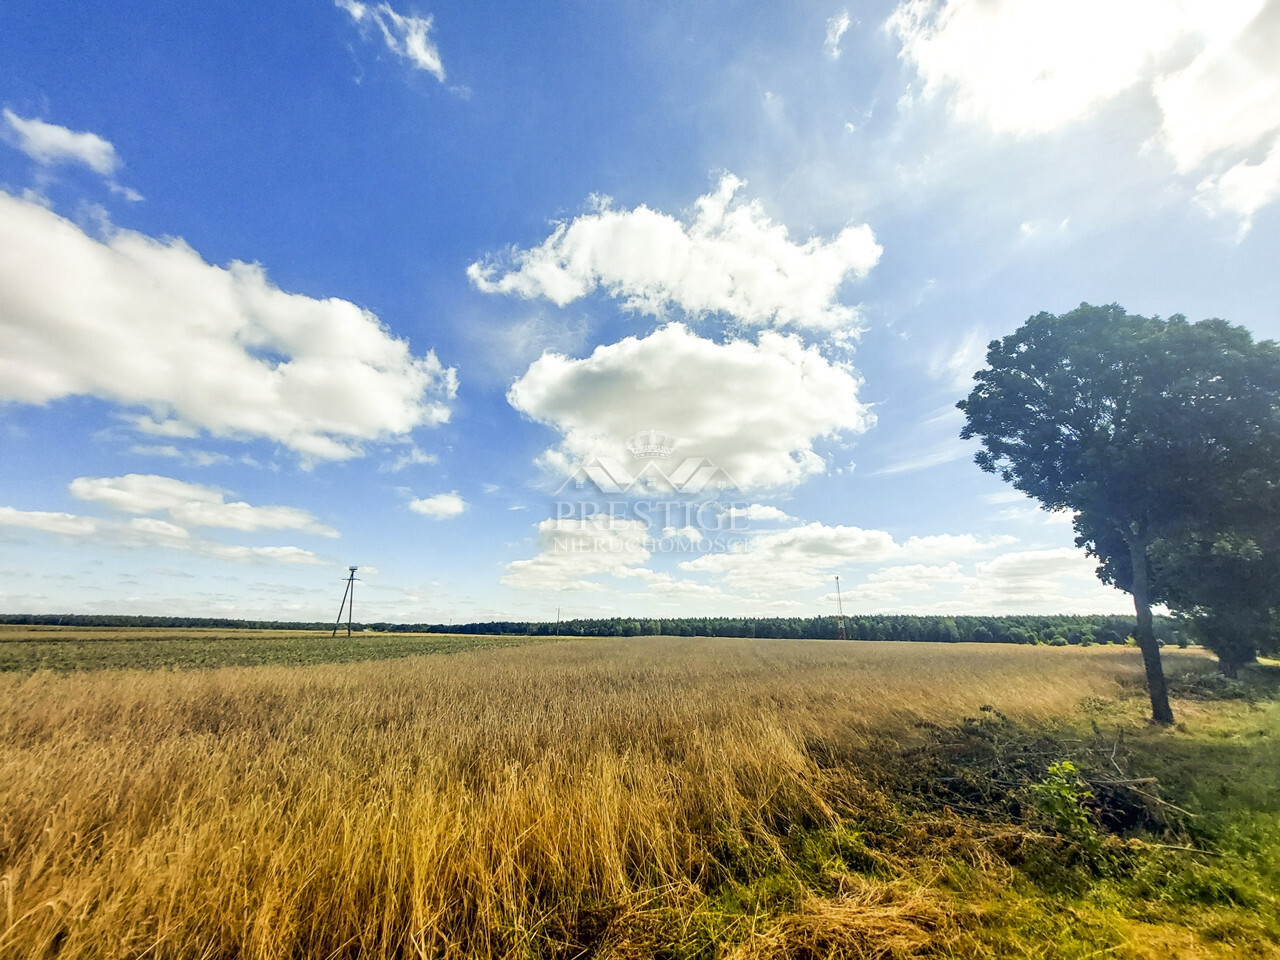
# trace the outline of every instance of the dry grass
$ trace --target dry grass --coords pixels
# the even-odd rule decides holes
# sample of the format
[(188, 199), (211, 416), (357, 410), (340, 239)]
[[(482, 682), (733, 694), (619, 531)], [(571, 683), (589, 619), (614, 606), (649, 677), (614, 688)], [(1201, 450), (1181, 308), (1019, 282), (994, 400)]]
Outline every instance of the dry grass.
[[(0, 676), (0, 957), (512, 957), (645, 954), (655, 923), (682, 924), (706, 906), (705, 878), (716, 869), (711, 840), (726, 829), (778, 822), (823, 823), (860, 801), (858, 784), (812, 760), (814, 742), (852, 751), (918, 720), (951, 722), (985, 704), (1029, 722), (1069, 713), (1082, 697), (1114, 695), (1118, 679), (1138, 678), (1137, 653), (1117, 648), (1058, 649), (1000, 646), (657, 639), (564, 642), (434, 657), (298, 668), (271, 667)], [(848, 956), (912, 956), (936, 911), (920, 889), (885, 887), (818, 904), (801, 900), (783, 924), (727, 932), (742, 957), (780, 956), (799, 943), (813, 956), (827, 956), (834, 936)], [(880, 946), (851, 952), (873, 918)]]

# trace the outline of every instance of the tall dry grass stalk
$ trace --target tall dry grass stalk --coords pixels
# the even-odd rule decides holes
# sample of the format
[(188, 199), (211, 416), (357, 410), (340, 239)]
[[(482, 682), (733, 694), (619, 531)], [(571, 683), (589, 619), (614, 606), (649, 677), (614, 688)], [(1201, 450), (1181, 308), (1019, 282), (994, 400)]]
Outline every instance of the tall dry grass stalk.
[(698, 897), (698, 881), (710, 868), (707, 839), (729, 826), (773, 821), (822, 822), (856, 800), (856, 791), (810, 758), (814, 743), (851, 751), (921, 720), (950, 722), (986, 703), (1031, 721), (1067, 713), (1083, 697), (1112, 695), (1118, 676), (1136, 677), (1139, 667), (1131, 651), (916, 644), (853, 644), (660, 638), (566, 642), (439, 657), (301, 668), (230, 668), (197, 672), (128, 672), (0, 677), (0, 957), (515, 957), (551, 955), (590, 939), (619, 955), (631, 948), (597, 929), (620, 911), (678, 911)]

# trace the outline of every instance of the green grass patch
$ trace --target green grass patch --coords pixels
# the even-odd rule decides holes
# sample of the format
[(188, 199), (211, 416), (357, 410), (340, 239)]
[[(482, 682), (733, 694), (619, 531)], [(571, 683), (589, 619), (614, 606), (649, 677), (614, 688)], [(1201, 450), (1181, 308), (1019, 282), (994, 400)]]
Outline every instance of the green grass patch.
[(495, 636), (383, 633), (330, 634), (324, 632), (248, 630), (190, 630), (159, 628), (0, 628), (0, 672), (33, 672), (41, 669), (62, 672), (111, 669), (186, 669), (237, 666), (293, 666), (391, 659), (422, 654), (445, 654), (485, 648), (514, 646), (551, 639), (514, 636)]
[[(957, 726), (923, 726), (910, 741), (834, 763), (819, 743), (813, 746), (828, 772), (865, 786), (829, 823), (788, 824), (765, 813), (751, 824), (719, 825), (709, 844), (716, 868), (704, 884), (703, 925), (725, 935), (752, 930), (751, 943), (774, 943), (759, 931), (777, 930), (778, 956), (1001, 958), (1072, 960), (1101, 956), (1146, 960), (1280, 957), (1280, 707), (1275, 674), (1262, 669), (1240, 685), (1198, 684), (1192, 698), (1178, 702), (1182, 722), (1172, 730), (1146, 725), (1131, 702), (1096, 703), (1076, 725), (1032, 731), (989, 709)], [(853, 928), (844, 907), (866, 904), (867, 926)], [(671, 955), (726, 956), (724, 939), (719, 951), (672, 951)], [(868, 789), (879, 798), (868, 806)]]

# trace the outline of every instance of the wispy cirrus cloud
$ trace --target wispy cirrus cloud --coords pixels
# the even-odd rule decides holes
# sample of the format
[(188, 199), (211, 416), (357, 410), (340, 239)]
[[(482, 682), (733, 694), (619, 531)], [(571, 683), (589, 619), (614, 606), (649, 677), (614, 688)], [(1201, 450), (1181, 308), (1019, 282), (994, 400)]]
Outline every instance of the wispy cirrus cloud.
[(445, 72), (438, 48), (431, 38), (433, 20), (432, 16), (422, 17), (406, 16), (398, 13), (387, 3), (370, 4), (351, 0), (335, 0), (335, 5), (348, 13), (354, 22), (362, 27), (372, 25), (379, 31), (388, 49), (410, 62), (414, 68), (430, 73), (442, 83), (445, 79)]
[(974, 451), (972, 445), (956, 438), (942, 441), (930, 447), (898, 456), (883, 466), (873, 471), (873, 476), (889, 476), (919, 471), (971, 457)]
[(824, 47), (828, 56), (834, 60), (840, 59), (841, 54), (840, 42), (852, 24), (852, 20), (847, 10), (843, 8), (840, 12), (827, 20)]

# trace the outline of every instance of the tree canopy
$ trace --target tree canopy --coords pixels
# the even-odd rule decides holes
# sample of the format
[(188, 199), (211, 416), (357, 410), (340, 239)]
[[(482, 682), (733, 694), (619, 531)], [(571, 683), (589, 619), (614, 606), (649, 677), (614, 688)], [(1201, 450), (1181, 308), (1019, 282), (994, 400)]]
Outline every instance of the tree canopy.
[(1240, 524), (1231, 529), (1158, 540), (1151, 545), (1153, 594), (1162, 602), (1186, 616), (1202, 641), (1217, 653), (1223, 674), (1235, 677), (1242, 666), (1255, 660), (1259, 652), (1274, 653), (1280, 646), (1280, 550), (1273, 519), (1268, 522), (1269, 529), (1244, 529)]
[(1154, 600), (1151, 547), (1241, 527), (1263, 513), (1272, 513), (1280, 484), (1280, 350), (1270, 341), (1255, 343), (1248, 330), (1217, 319), (1191, 323), (1180, 315), (1163, 320), (1128, 314), (1120, 305), (1082, 306), (1060, 317), (1045, 312), (1032, 317), (1012, 334), (988, 345), (987, 368), (978, 372), (971, 396), (957, 405), (967, 416), (962, 438), (980, 438), (983, 448), (975, 457), (980, 468), (998, 474), (1051, 510), (1072, 510), (1078, 543), (1100, 560), (1099, 576), (1132, 593), (1154, 718), (1166, 723), (1172, 720), (1150, 609)]

